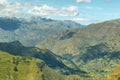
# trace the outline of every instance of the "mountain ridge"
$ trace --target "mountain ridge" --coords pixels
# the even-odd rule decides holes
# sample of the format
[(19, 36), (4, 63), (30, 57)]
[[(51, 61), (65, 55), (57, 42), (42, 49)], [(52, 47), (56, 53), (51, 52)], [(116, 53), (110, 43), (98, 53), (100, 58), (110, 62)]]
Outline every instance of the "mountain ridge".
[[(50, 50), (54, 52), (55, 53), (59, 54), (70, 53), (75, 54), (73, 53), (78, 53), (82, 47), (86, 47), (87, 46), (99, 44), (99, 43), (107, 41), (116, 39), (117, 37), (119, 40), (120, 32), (119, 34), (120, 27), (119, 25), (120, 19), (116, 19), (118, 20), (112, 20), (99, 23), (93, 24), (91, 24), (87, 26), (80, 29), (73, 29), (64, 31), (64, 32), (57, 35), (52, 36), (36, 45), (36, 47), (43, 48), (43, 49), (45, 48)], [(65, 38), (67, 39), (64, 39)], [(52, 46), (54, 47), (51, 47)]]
[(27, 56), (32, 57), (43, 60), (46, 64), (47, 66), (53, 69), (55, 69), (59, 71), (64, 74), (68, 75), (68, 74), (83, 74), (81, 73), (85, 74), (87, 73), (81, 70), (77, 70), (77, 73), (76, 72), (76, 70), (75, 70), (71, 68), (70, 68), (63, 63), (62, 62), (59, 58), (58, 60), (59, 56), (58, 58), (57, 55), (56, 55), (49, 50), (45, 49), (41, 49), (34, 47), (26, 47), (22, 45), (19, 41), (13, 41), (15, 42), (7, 43), (0, 43), (0, 51), (8, 52), (9, 53), (13, 55), (23, 56)]
[(63, 21), (48, 19), (40, 17), (36, 17), (24, 18), (15, 18), (17, 17), (10, 18), (4, 17), (0, 17), (0, 35), (3, 35), (1, 36), (0, 37), (0, 42), (9, 42), (19, 40), (23, 45), (28, 46), (32, 46), (36, 45), (39, 41), (42, 41), (48, 37), (53, 35), (56, 34), (57, 34), (65, 30), (73, 28), (80, 28), (84, 26), (82, 25), (72, 21)]

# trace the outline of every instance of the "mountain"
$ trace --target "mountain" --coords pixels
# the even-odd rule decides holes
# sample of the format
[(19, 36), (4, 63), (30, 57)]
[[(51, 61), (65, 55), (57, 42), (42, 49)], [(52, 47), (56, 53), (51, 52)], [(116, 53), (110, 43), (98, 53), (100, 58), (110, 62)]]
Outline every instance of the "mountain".
[(0, 50), (3, 51), (7, 52), (14, 55), (25, 56), (29, 56), (37, 58), (44, 60), (49, 67), (55, 68), (59, 67), (57, 68), (63, 68), (66, 66), (64, 64), (57, 60), (55, 55), (50, 51), (46, 49), (43, 49), (43, 50), (33, 47), (25, 47), (18, 41), (13, 41), (15, 42), (7, 43), (0, 43)]
[(91, 24), (83, 28), (79, 29), (73, 29), (64, 31), (64, 32), (54, 36), (50, 37), (37, 45), (35, 46), (43, 49), (48, 49), (52, 51), (54, 53), (58, 55), (62, 58), (62, 62), (68, 66), (69, 67), (87, 72), (89, 75), (90, 80), (98, 80), (109, 75), (117, 66), (120, 62), (120, 24), (120, 19), (115, 19), (117, 20), (112, 20), (99, 23), (93, 24)]
[[(46, 49), (41, 49), (33, 47), (26, 47), (22, 45), (19, 41), (13, 41), (15, 42), (5, 43), (0, 43), (0, 64), (1, 62), (2, 66), (0, 66), (0, 74), (3, 74), (1, 75), (0, 76), (2, 80), (3, 80), (7, 78), (10, 79), (15, 79), (19, 80), (23, 79), (24, 80), (28, 79), (33, 80), (57, 80), (80, 80), (97, 80), (103, 77), (105, 77), (113, 71), (119, 63), (120, 61), (120, 52), (113, 52), (109, 49), (111, 49), (107, 43), (88, 47), (89, 48), (86, 48), (83, 54), (74, 55), (66, 54), (62, 56), (59, 56), (54, 54), (50, 51)], [(23, 76), (24, 73), (28, 77)], [(56, 74), (56, 76), (53, 75)], [(20, 79), (17, 79), (18, 78)], [(30, 79), (31, 78), (33, 79)]]
[[(94, 24), (88, 25), (87, 27), (72, 29), (67, 30), (59, 34), (50, 37), (34, 47), (27, 47), (23, 45), (20, 41), (8, 42), (1, 42), (0, 45), (0, 52), (1, 57), (0, 57), (2, 65), (2, 69), (0, 65), (0, 67), (2, 71), (0, 78), (1, 76), (3, 80), (4, 80), (6, 75), (9, 75), (8, 78), (10, 79), (15, 78), (22, 74), (18, 72), (25, 69), (23, 69), (19, 66), (23, 64), (24, 64), (24, 67), (26, 64), (25, 70), (26, 71), (22, 71), (24, 74), (28, 69), (30, 72), (26, 75), (31, 75), (33, 74), (29, 74), (29, 73), (33, 73), (38, 76), (36, 78), (33, 76), (33, 80), (36, 80), (39, 76), (42, 80), (96, 80), (105, 79), (104, 77), (112, 79), (115, 78), (115, 80), (119, 79), (119, 72), (117, 75), (115, 70), (115, 74), (113, 71), (116, 69), (120, 62), (120, 32), (119, 34), (120, 28), (120, 19), (115, 19), (117, 20), (112, 20)], [(3, 72), (7, 70), (5, 66), (10, 66), (11, 68), (10, 72), (9, 72)], [(18, 26), (16, 30), (16, 28), (10, 30), (10, 31), (6, 30), (4, 30), (12, 33), (18, 29)], [(14, 58), (7, 60), (5, 60), (11, 56), (14, 56)], [(26, 63), (25, 63), (25, 65), (23, 60), (26, 62), (30, 61), (31, 65)], [(43, 65), (43, 63), (45, 68), (41, 72), (41, 68)], [(5, 54), (9, 55), (8, 57), (2, 57), (5, 55), (1, 55), (2, 54)], [(8, 64), (5, 62), (10, 62), (12, 61), (13, 63)], [(113, 73), (113, 78), (110, 77), (111, 75), (112, 71)], [(35, 66), (35, 70), (33, 67), (31, 70), (31, 66)], [(39, 72), (40, 74), (37, 74), (33, 72)], [(50, 19), (49, 18), (48, 22), (52, 20)], [(43, 21), (45, 20), (46, 22), (46, 19), (42, 19)], [(40, 63), (36, 63), (37, 60)], [(41, 75), (42, 72), (45, 75)], [(54, 74), (56, 74), (56, 77), (54, 77)], [(70, 24), (68, 20), (67, 23), (69, 23)], [(19, 57), (19, 59), (15, 58)], [(5, 75), (2, 74), (3, 73), (5, 73)], [(21, 77), (21, 79), (23, 78), (25, 77)], [(37, 70), (40, 69), (40, 71)], [(32, 61), (31, 59), (32, 56)]]
[(0, 43), (0, 51), (8, 52), (10, 54), (20, 56), (32, 57), (43, 60), (47, 66), (53, 69), (58, 71), (63, 74), (67, 75), (74, 74), (81, 74), (85, 75), (84, 74), (86, 75), (86, 72), (83, 71), (79, 69), (80, 70), (76, 70), (75, 68), (75, 70), (67, 66), (63, 63), (59, 57), (59, 56), (56, 55), (49, 50), (45, 49), (41, 49), (34, 47), (26, 47), (22, 45), (19, 41), (13, 41), (15, 42), (5, 43)]
[[(11, 54), (6, 52), (0, 51), (0, 65), (1, 63), (0, 70), (0, 80), (29, 80), (27, 79), (32, 80), (54, 80), (58, 79), (56, 80), (62, 80), (60, 79), (64, 80), (65, 76), (58, 72), (57, 72), (49, 67), (40, 59), (36, 59), (31, 57), (27, 57), (17, 56), (11, 55)], [(53, 75), (56, 74), (56, 76)]]
[(20, 56), (11, 55), (11, 54), (6, 52), (0, 51), (0, 65), (1, 63), (0, 68), (0, 80), (71, 80), (75, 79), (79, 80), (83, 79), (76, 75), (64, 75), (52, 69), (45, 64), (43, 60), (30, 57), (26, 57)]
[(62, 33), (58, 34), (48, 38), (36, 45), (36, 47), (48, 49), (57, 54), (65, 54), (67, 53), (72, 54), (76, 54), (80, 52), (82, 48), (86, 48), (85, 47), (94, 45), (98, 44), (102, 42), (106, 42), (119, 41), (120, 39), (120, 32), (119, 34), (120, 28), (120, 19), (116, 19), (118, 20), (112, 20), (99, 23), (93, 24), (91, 24), (87, 26), (80, 29), (75, 29), (67, 30)]
[(65, 21), (61, 21), (49, 19), (38, 17), (22, 18), (18, 18), (14, 17), (12, 18), (4, 17), (0, 17), (0, 42), (9, 42), (19, 40), (23, 45), (28, 46), (33, 46), (37, 44), (38, 42), (42, 41), (48, 37), (53, 35), (56, 34), (57, 34), (68, 29), (75, 28), (79, 28), (83, 26), (83, 25), (76, 23), (72, 21), (67, 20)]

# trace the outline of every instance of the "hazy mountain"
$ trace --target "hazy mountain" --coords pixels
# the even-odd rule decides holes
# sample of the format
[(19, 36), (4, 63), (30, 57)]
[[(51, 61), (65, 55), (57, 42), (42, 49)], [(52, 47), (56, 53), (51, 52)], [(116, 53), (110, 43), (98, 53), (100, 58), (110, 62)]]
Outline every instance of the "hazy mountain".
[(37, 46), (37, 47), (42, 48), (48, 49), (52, 51), (57, 54), (63, 54), (67, 53), (72, 54), (76, 54), (80, 52), (82, 48), (89, 46), (95, 45), (100, 43), (102, 42), (109, 41), (117, 39), (118, 41), (120, 38), (120, 19), (118, 19), (116, 20), (106, 21), (101, 23), (93, 24), (89, 25), (86, 27), (79, 29), (73, 29), (65, 31), (64, 32), (57, 35), (55, 35), (51, 37), (50, 37), (42, 42), (40, 42)]
[(0, 42), (8, 42), (18, 40), (24, 45), (27, 46), (33, 46), (37, 44), (38, 42), (43, 40), (50, 36), (55, 35), (53, 34), (57, 34), (68, 29), (75, 28), (79, 28), (83, 26), (84, 25), (81, 25), (72, 21), (66, 20), (68, 21), (61, 21), (49, 19), (38, 17), (22, 18), (14, 18), (16, 17), (10, 18), (4, 17), (0, 17)]

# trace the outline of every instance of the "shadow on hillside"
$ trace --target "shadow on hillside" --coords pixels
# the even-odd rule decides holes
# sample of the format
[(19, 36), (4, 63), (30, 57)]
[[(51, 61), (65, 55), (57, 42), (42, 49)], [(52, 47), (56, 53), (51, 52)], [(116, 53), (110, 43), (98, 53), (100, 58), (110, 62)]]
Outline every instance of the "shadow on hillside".
[(44, 61), (49, 67), (53, 69), (58, 70), (62, 73), (66, 75), (73, 74), (88, 74), (84, 71), (80, 70), (75, 70), (66, 66), (64, 63), (61, 63), (63, 62), (57, 59), (58, 58), (57, 55), (55, 55), (50, 51), (46, 49), (42, 50), (44, 49), (41, 49), (33, 47), (25, 47), (18, 41), (14, 41), (16, 42), (6, 43), (0, 43), (0, 50), (3, 51), (7, 52), (13, 55), (26, 56), (28, 56), (40, 59)]

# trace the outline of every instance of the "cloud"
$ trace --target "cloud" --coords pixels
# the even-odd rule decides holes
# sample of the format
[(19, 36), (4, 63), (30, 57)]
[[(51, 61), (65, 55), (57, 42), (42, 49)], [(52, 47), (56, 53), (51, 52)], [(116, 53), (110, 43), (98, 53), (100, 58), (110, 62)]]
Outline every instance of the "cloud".
[(43, 5), (39, 6), (41, 5), (37, 5), (33, 4), (35, 5), (28, 3), (19, 3), (17, 2), (13, 3), (9, 3), (5, 0), (0, 0), (0, 11), (1, 9), (0, 14), (0, 16), (5, 17), (5, 16), (10, 17), (16, 17), (31, 16), (37, 16), (50, 17), (54, 17), (52, 16), (56, 17), (56, 16), (60, 17), (64, 17), (69, 16), (67, 17), (72, 16), (77, 16), (78, 14), (78, 8), (75, 6), (71, 6), (59, 8), (56, 8), (51, 6), (45, 5)]
[(60, 9), (56, 8), (46, 5), (42, 5), (44, 6), (35, 6), (27, 12), (30, 14), (40, 16), (63, 16), (61, 17), (70, 16), (77, 16), (78, 14), (78, 8), (76, 6), (72, 6), (60, 8), (58, 8)]
[(14, 17), (18, 16), (23, 15), (22, 12), (22, 5), (19, 3), (8, 3), (6, 2), (5, 4), (1, 4), (0, 7), (1, 12), (0, 10), (0, 16), (4, 17), (8, 16), (6, 17)]
[(90, 0), (76, 0), (77, 3), (84, 2), (88, 3), (92, 1)]

